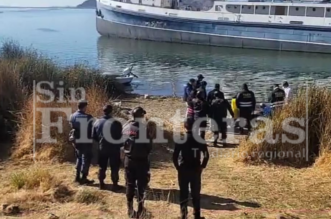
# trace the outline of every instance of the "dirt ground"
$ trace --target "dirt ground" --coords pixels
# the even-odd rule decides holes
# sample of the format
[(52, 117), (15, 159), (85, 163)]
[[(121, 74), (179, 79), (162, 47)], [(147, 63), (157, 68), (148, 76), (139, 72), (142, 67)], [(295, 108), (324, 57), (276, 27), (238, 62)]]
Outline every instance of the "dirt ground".
[[(230, 219), (295, 218), (331, 218), (331, 174), (324, 175), (313, 168), (305, 168), (299, 169), (288, 167), (275, 166), (266, 164), (257, 166), (246, 165), (236, 161), (237, 150), (234, 144), (226, 148), (217, 148), (209, 147), (211, 157), (208, 165), (203, 174), (202, 180), (201, 203), (202, 213), (207, 219), (218, 218)], [(125, 188), (116, 193), (109, 190), (103, 191), (98, 191), (97, 172), (99, 168), (95, 165), (91, 167), (90, 177), (97, 182), (91, 186), (81, 186), (73, 183), (74, 175), (74, 163), (68, 163), (59, 164), (50, 162), (34, 164), (29, 160), (16, 161), (8, 159), (3, 159), (0, 164), (0, 203), (19, 205), (21, 212), (18, 216), (24, 218), (75, 218), (79, 219), (100, 218), (126, 218), (126, 207)], [(144, 218), (179, 218), (178, 188), (177, 176), (171, 160), (171, 153), (162, 146), (158, 145), (153, 148), (150, 187), (147, 192), (146, 199), (147, 214)], [(122, 107), (128, 107), (141, 106), (145, 108), (148, 117), (159, 117), (168, 121), (174, 116), (177, 109), (184, 115), (186, 105), (178, 98), (153, 98), (149, 99), (139, 98), (122, 99)], [(14, 189), (14, 175), (24, 172), (35, 174), (32, 169), (37, 165), (38, 173), (41, 169), (45, 171), (43, 179), (51, 177), (44, 185), (31, 189)], [(124, 186), (123, 170), (120, 172), (120, 185)], [(108, 171), (106, 183), (110, 184), (110, 175)], [(238, 137), (228, 136), (233, 141)], [(2, 214), (1, 218), (12, 218)], [(189, 210), (192, 213), (191, 206)]]

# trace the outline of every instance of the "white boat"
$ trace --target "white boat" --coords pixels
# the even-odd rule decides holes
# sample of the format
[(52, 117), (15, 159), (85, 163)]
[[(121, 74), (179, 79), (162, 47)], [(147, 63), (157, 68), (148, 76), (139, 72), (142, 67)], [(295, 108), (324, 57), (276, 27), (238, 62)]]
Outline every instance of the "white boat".
[(147, 40), (181, 43), (200, 44), (214, 46), (220, 46), (277, 50), (310, 52), (331, 53), (331, 4), (327, 1), (295, 1), (235, 0), (200, 0), (195, 1), (185, 0), (97, 0), (96, 30), (102, 35)]
[(116, 81), (122, 84), (130, 84), (134, 78), (133, 76), (125, 76), (123, 77), (116, 77)]
[(126, 68), (125, 70), (124, 68), (122, 75), (118, 76), (114, 76), (113, 74), (107, 73), (106, 72), (102, 74), (105, 76), (109, 75), (110, 76), (115, 77), (115, 79), (117, 82), (122, 84), (127, 85), (131, 84), (131, 83), (134, 78), (138, 78), (138, 76), (136, 76), (133, 72), (132, 74), (133, 65), (130, 65), (132, 66)]

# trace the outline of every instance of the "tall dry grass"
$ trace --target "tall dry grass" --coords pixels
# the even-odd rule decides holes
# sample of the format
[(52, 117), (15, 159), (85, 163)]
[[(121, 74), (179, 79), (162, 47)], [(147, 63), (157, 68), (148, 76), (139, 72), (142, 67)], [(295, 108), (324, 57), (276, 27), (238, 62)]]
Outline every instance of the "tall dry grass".
[[(21, 125), (16, 137), (14, 150), (12, 156), (15, 158), (32, 158), (35, 151), (35, 160), (48, 160), (53, 159), (57, 161), (71, 160), (74, 154), (73, 149), (68, 139), (68, 134), (71, 128), (69, 122), (69, 118), (70, 114), (77, 110), (77, 102), (71, 102), (69, 98), (62, 102), (55, 100), (49, 103), (38, 102), (34, 102), (33, 98), (31, 97), (23, 109), (20, 123)], [(102, 108), (105, 104), (112, 104), (110, 99), (108, 97), (106, 92), (97, 86), (92, 86), (86, 89), (86, 99), (89, 103), (87, 110), (87, 112), (95, 117), (99, 117), (103, 115)], [(114, 111), (113, 115), (117, 117), (120, 116), (118, 107), (114, 106)], [(51, 124), (59, 121), (61, 129), (59, 129)], [(50, 137), (51, 139), (42, 137), (46, 133), (50, 133)], [(47, 117), (49, 109), (52, 109), (49, 120)], [(34, 106), (36, 110), (35, 119), (33, 115)], [(67, 112), (63, 112), (62, 108), (67, 110)], [(55, 142), (48, 141), (51, 140), (55, 140)], [(45, 139), (45, 141), (41, 141), (41, 139)], [(35, 143), (35, 150), (33, 146)]]
[[(271, 125), (261, 124), (257, 127), (271, 130), (272, 127), (272, 136), (274, 140), (277, 135), (281, 138), (275, 142), (269, 142), (265, 140), (256, 144), (250, 139), (241, 142), (238, 151), (240, 155), (239, 160), (246, 162), (264, 162), (266, 161), (275, 163), (279, 162), (296, 165), (305, 165), (313, 163), (318, 158), (320, 163), (326, 163), (321, 161), (327, 157), (329, 157), (331, 148), (330, 140), (331, 132), (331, 91), (326, 88), (312, 86), (300, 89), (297, 96), (287, 105), (273, 116)], [(290, 133), (283, 129), (284, 121), (290, 118), (296, 118), (302, 121), (302, 124), (293, 121), (288, 124), (295, 128), (299, 128), (303, 131), (301, 136), (303, 141), (291, 143), (282, 141), (282, 135), (286, 135), (290, 140), (298, 140), (300, 133), (298, 129)], [(308, 156), (306, 156), (307, 150), (306, 151), (307, 140), (305, 131), (306, 129), (306, 118), (308, 115)], [(258, 139), (262, 139), (266, 137), (266, 132), (262, 132), (257, 135)], [(306, 109), (308, 106), (308, 114)], [(327, 159), (329, 163), (331, 159)]]
[[(61, 94), (57, 88), (63, 88), (65, 94), (69, 96), (69, 89), (81, 87), (87, 89), (93, 86), (98, 86), (102, 94), (105, 89), (107, 97), (116, 96), (123, 91), (122, 87), (111, 78), (105, 79), (98, 70), (84, 65), (77, 65), (65, 67), (61, 66), (57, 63), (32, 49), (26, 49), (13, 42), (5, 42), (0, 48), (0, 139), (12, 138), (17, 130), (21, 110), (31, 103), (29, 103), (30, 96), (33, 92), (33, 83), (44, 82), (53, 82), (54, 86), (52, 89), (48, 84), (45, 83), (40, 87), (51, 91), (57, 95)], [(61, 81), (63, 84), (59, 85)]]

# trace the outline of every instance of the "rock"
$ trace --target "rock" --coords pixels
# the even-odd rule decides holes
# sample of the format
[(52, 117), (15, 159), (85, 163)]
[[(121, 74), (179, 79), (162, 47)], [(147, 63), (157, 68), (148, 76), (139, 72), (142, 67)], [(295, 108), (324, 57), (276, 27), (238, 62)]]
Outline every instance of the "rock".
[(59, 219), (59, 217), (52, 213), (49, 213), (48, 215), (48, 219)]
[(285, 217), (281, 215), (277, 215), (276, 218), (277, 219), (287, 219)]
[(124, 115), (129, 115), (130, 113), (130, 111), (128, 110), (121, 110), (120, 113), (122, 113)]
[[(18, 205), (9, 205), (9, 206), (7, 205), (3, 211), (5, 215), (15, 215), (20, 213), (20, 210)], [(4, 205), (3, 206), (4, 208)]]
[(149, 99), (151, 97), (147, 94), (145, 94), (144, 97), (144, 99)]

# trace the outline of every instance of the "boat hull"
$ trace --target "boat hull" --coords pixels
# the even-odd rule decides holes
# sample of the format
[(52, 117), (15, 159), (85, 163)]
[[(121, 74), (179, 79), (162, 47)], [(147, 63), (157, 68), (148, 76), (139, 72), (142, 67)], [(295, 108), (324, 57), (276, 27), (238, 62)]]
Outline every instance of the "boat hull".
[(118, 83), (126, 85), (131, 84), (132, 81), (134, 77), (117, 77), (115, 78)]
[[(277, 39), (259, 38), (262, 35), (266, 36), (266, 33), (256, 32), (255, 37), (239, 36), (233, 36), (220, 34), (182, 30), (178, 29), (170, 29), (170, 26), (165, 28), (159, 27), (154, 27), (143, 25), (152, 20), (161, 21), (156, 19), (140, 17), (136, 15), (129, 15), (125, 13), (122, 13), (116, 9), (112, 10), (109, 8), (103, 8), (99, 6), (102, 10), (104, 17), (97, 16), (96, 21), (97, 32), (98, 31), (100, 35), (111, 37), (119, 37), (136, 39), (141, 40), (146, 40), (177, 43), (198, 44), (212, 46), (234, 47), (239, 48), (262, 49), (270, 50), (303, 52), (324, 53), (331, 53), (331, 43), (308, 42), (304, 39), (309, 32), (309, 34), (313, 31), (305, 30), (295, 30), (301, 33), (294, 35), (301, 38), (293, 38), (293, 40), (284, 40), (284, 37), (296, 31), (287, 29), (288, 30), (277, 29), (273, 30), (279, 35), (275, 35)], [(181, 28), (181, 27), (185, 28), (188, 24), (182, 23), (180, 25), (176, 24), (176, 27)], [(330, 32), (324, 32), (325, 37), (322, 40), (328, 39)], [(268, 28), (260, 28), (261, 30), (270, 31)], [(247, 30), (247, 27), (242, 27), (242, 31)], [(171, 21), (167, 21), (171, 26)], [(228, 28), (232, 28), (230, 24)], [(312, 41), (316, 39), (309, 39)]]

